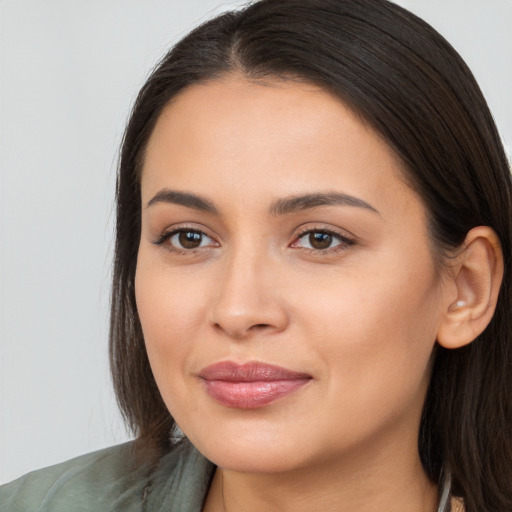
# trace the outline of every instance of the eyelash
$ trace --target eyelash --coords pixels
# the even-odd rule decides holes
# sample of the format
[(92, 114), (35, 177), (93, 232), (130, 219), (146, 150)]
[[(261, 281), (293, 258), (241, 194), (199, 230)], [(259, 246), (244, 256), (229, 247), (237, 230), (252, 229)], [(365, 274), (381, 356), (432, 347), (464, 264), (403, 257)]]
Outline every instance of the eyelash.
[[(174, 236), (183, 233), (191, 233), (206, 237), (212, 240), (214, 239), (209, 236), (201, 230), (194, 227), (181, 226), (180, 227), (164, 233), (152, 243), (158, 246), (162, 246), (171, 240)], [(168, 243), (168, 250), (175, 253), (182, 254), (191, 254), (195, 253), (199, 250), (203, 250), (203, 247), (191, 248), (181, 248), (174, 245), (170, 243)]]
[(294, 247), (297, 242), (305, 237), (314, 233), (328, 236), (339, 241), (337, 245), (328, 247), (324, 249), (311, 248), (303, 247), (303, 249), (315, 254), (328, 254), (337, 253), (345, 250), (356, 243), (355, 240), (349, 238), (337, 232), (323, 228), (308, 228), (298, 234), (291, 246)]
[[(296, 244), (303, 238), (314, 233), (328, 236), (339, 241), (339, 243), (333, 247), (330, 246), (326, 248), (320, 249), (312, 247), (302, 247), (302, 249), (314, 254), (330, 254), (340, 252), (355, 244), (355, 240), (349, 238), (331, 230), (320, 228), (310, 228), (302, 231), (296, 236), (290, 247), (301, 247)], [(162, 246), (168, 242), (176, 235), (183, 233), (191, 233), (214, 240), (201, 230), (194, 227), (183, 226), (164, 233), (152, 243), (158, 246)], [(205, 248), (201, 246), (193, 248), (181, 248), (169, 243), (168, 250), (180, 254), (193, 254)], [(214, 242), (216, 247), (220, 245), (216, 242)]]

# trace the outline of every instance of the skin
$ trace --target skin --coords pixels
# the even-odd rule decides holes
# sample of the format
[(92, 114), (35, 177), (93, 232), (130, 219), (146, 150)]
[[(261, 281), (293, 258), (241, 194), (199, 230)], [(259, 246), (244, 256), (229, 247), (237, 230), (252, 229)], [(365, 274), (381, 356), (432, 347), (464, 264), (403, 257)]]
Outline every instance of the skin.
[[(417, 449), (419, 421), (429, 379), (431, 356), (448, 304), (455, 300), (456, 287), (436, 270), (426, 226), (426, 211), (419, 197), (403, 180), (401, 163), (385, 142), (336, 98), (311, 85), (294, 82), (257, 83), (232, 74), (219, 81), (188, 87), (164, 110), (149, 141), (141, 179), (142, 231), (136, 273), (136, 299), (152, 370), (167, 407), (191, 442), (218, 467), (204, 510), (271, 511), (335, 510), (340, 511), (435, 511), (438, 497), (436, 488), (423, 473)], [(228, 408), (211, 399), (197, 374), (206, 366), (225, 360), (238, 362), (261, 361), (311, 375), (309, 383), (296, 392), (262, 408), (252, 410)], [(277, 200), (310, 193), (343, 193), (364, 201), (372, 208), (337, 203), (280, 214), (268, 211)], [(199, 195), (215, 207), (216, 213), (154, 198), (165, 189)], [(204, 233), (198, 248), (185, 249), (179, 245), (179, 235), (164, 240), (166, 234), (179, 229)], [(327, 251), (313, 247), (304, 230), (336, 232)]]

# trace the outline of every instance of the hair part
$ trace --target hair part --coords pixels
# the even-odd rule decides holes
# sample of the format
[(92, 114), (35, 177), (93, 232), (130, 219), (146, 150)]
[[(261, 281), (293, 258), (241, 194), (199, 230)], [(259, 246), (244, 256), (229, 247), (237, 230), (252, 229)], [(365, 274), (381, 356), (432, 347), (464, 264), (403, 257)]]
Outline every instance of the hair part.
[(512, 363), (512, 301), (511, 286), (512, 220), (511, 216), (512, 190), (509, 166), (494, 122), (481, 92), (466, 64), (444, 38), (419, 18), (386, 0), (261, 0), (236, 11), (225, 13), (197, 27), (165, 56), (148, 79), (137, 98), (122, 143), (117, 184), (117, 221), (111, 309), (110, 356), (115, 391), (124, 417), (142, 452), (160, 454), (172, 448), (170, 436), (175, 424), (160, 395), (148, 361), (135, 300), (134, 283), (141, 222), (140, 176), (148, 140), (164, 107), (186, 87), (219, 79), (232, 72), (257, 81), (294, 80), (311, 83), (335, 95), (383, 137), (403, 162), (406, 177), (427, 208), (430, 234), (437, 264), (446, 264), (448, 254), (461, 245), (469, 229), (483, 224), (494, 228), (501, 241), (505, 262), (505, 272), (496, 312), (488, 328), (471, 344), (458, 350), (435, 349), (431, 381), (422, 416), (418, 445), (424, 469), (433, 481), (439, 481), (443, 465), (451, 467), (455, 492), (464, 498), (468, 512), (512, 510), (512, 392), (510, 382)]

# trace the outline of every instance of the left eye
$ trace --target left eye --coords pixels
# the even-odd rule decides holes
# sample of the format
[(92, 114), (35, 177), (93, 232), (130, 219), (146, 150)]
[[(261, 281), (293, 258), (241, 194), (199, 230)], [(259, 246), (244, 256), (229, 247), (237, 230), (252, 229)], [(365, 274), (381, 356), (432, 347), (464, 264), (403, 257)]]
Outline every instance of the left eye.
[(325, 250), (334, 248), (340, 246), (347, 246), (352, 244), (352, 241), (340, 235), (328, 231), (320, 230), (311, 230), (301, 235), (293, 245), (295, 247), (299, 246), (304, 248), (316, 250)]
[(211, 245), (215, 242), (204, 233), (200, 231), (188, 229), (181, 229), (170, 233), (165, 237), (169, 245), (170, 245), (175, 249), (180, 249), (191, 250)]

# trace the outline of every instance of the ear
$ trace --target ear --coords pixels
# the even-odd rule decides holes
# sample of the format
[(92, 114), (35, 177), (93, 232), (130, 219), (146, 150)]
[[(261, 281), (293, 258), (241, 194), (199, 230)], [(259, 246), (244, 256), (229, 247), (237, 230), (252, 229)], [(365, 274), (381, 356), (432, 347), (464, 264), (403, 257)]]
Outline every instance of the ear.
[(457, 254), (454, 259), (454, 265), (450, 267), (449, 287), (450, 291), (445, 307), (437, 335), (437, 340), (440, 345), (446, 348), (452, 349), (461, 347), (470, 343), (483, 332), (489, 323), (495, 311), (504, 270), (503, 255), (499, 238), (493, 229), (487, 226), (478, 226), (469, 231), (462, 246), (462, 251)]

